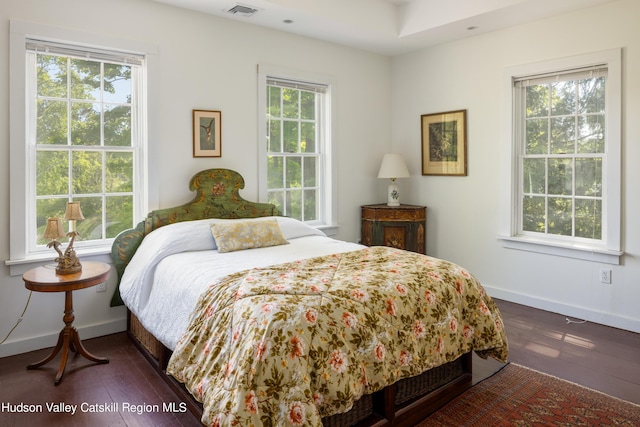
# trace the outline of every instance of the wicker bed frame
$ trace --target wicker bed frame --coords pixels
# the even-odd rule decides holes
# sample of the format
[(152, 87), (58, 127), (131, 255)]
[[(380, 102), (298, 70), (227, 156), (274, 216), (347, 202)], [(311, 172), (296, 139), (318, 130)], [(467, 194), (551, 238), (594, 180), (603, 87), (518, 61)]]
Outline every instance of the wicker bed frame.
[[(355, 426), (413, 426), (471, 386), (471, 353), (467, 353), (456, 360), (415, 377), (402, 380), (370, 395), (366, 395), (356, 402), (352, 410), (346, 413), (324, 418), (323, 425), (332, 427)], [(211, 218), (250, 218), (279, 215), (274, 205), (246, 201), (238, 193), (244, 186), (244, 180), (237, 172), (226, 169), (210, 169), (199, 172), (190, 180), (189, 189), (197, 193), (193, 201), (177, 207), (153, 211), (134, 228), (120, 233), (113, 243), (112, 256), (118, 275), (118, 284), (128, 263), (146, 234), (164, 225), (184, 221)], [(194, 399), (184, 386), (165, 373), (166, 368), (171, 352), (141, 325), (136, 316), (128, 311), (127, 332), (138, 348), (179, 397), (199, 419), (202, 414), (202, 405)], [(117, 288), (112, 299), (112, 305), (123, 305)]]

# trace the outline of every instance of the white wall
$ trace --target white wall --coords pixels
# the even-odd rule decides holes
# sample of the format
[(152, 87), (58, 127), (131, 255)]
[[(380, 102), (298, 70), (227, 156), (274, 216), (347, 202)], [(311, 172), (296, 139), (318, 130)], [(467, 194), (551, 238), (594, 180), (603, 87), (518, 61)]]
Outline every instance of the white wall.
[[(9, 21), (14, 20), (47, 25), (153, 44), (158, 47), (157, 74), (151, 76), (149, 120), (150, 140), (151, 208), (174, 206), (191, 200), (187, 182), (195, 172), (208, 168), (221, 167), (235, 169), (245, 177), (246, 186), (241, 194), (248, 200), (257, 200), (257, 63), (332, 75), (337, 83), (337, 136), (339, 193), (338, 198), (338, 238), (351, 241), (359, 240), (359, 205), (376, 201), (379, 189), (375, 177), (381, 156), (389, 149), (391, 140), (390, 107), (390, 58), (246, 24), (179, 9), (146, 0), (3, 0), (0, 17), (0, 219), (0, 260), (9, 258), (9, 195), (11, 184), (9, 172)], [(64, 295), (60, 293), (34, 293), (24, 319), (6, 343), (0, 347), (0, 357), (53, 345), (62, 326)], [(74, 293), (76, 324), (83, 339), (125, 329), (125, 312), (123, 308), (109, 308), (109, 301), (115, 284), (113, 271), (107, 293), (99, 294), (92, 288)], [(194, 159), (192, 155), (191, 109), (222, 110), (222, 158)], [(20, 315), (28, 296), (20, 276), (11, 276), (5, 265), (0, 274), (0, 340), (4, 337)]]
[[(404, 154), (413, 177), (401, 181), (405, 202), (427, 205), (427, 249), (429, 254), (456, 262), (470, 269), (485, 285), (493, 296), (576, 317), (640, 332), (640, 217), (637, 212), (640, 208), (640, 169), (636, 166), (640, 153), (640, 34), (640, 3), (636, 0), (621, 0), (606, 5), (537, 22), (470, 38), (393, 58), (392, 65), (392, 95), (393, 151)], [(625, 254), (619, 267), (503, 248), (497, 237), (501, 214), (499, 200), (504, 178), (501, 170), (505, 162), (503, 134), (503, 72), (507, 67), (603, 50), (612, 48), (623, 48), (623, 89), (622, 240)], [(420, 115), (466, 108), (468, 116), (468, 177), (421, 176), (420, 153)], [(612, 269), (612, 285), (600, 284), (599, 272), (602, 267)]]

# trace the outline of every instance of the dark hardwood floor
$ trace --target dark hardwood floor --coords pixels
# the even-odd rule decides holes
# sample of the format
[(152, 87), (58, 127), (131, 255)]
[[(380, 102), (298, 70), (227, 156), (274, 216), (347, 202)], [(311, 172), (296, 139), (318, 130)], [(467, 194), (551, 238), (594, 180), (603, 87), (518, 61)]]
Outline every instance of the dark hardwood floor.
[[(26, 365), (49, 355), (51, 348), (0, 359), (0, 426), (46, 425), (53, 426), (199, 426), (199, 421), (188, 412), (181, 412), (182, 403), (164, 383), (123, 333), (84, 341), (87, 349), (96, 355), (110, 357), (110, 364), (96, 365), (81, 357), (72, 357), (60, 384), (54, 387), (53, 380), (58, 367), (59, 356), (47, 365), (35, 370), (26, 370)], [(635, 403), (640, 404), (640, 334), (633, 333), (590, 323), (567, 323), (564, 316), (497, 300), (505, 322), (510, 346), (510, 361), (574, 382)], [(497, 371), (503, 365), (493, 360), (483, 360), (474, 356), (474, 383)], [(59, 404), (77, 405), (75, 415), (52, 412), (46, 405)], [(22, 410), (34, 409), (39, 412), (16, 412), (22, 403)]]
[(640, 405), (640, 334), (588, 322), (584, 323), (567, 323), (567, 316), (547, 312), (512, 303), (496, 300), (505, 321), (510, 351), (510, 361), (602, 392)]

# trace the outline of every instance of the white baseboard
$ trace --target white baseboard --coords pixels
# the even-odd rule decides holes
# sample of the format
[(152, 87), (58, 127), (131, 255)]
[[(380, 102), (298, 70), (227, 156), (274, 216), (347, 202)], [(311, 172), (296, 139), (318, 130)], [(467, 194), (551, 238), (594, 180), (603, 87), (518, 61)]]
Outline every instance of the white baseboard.
[(581, 320), (586, 320), (590, 322), (630, 331), (640, 333), (640, 320), (617, 315), (611, 313), (599, 311), (586, 307), (582, 307), (529, 295), (515, 292), (509, 290), (482, 285), (491, 297), (559, 314)]
[[(20, 340), (7, 342), (0, 346), (0, 357), (5, 357), (28, 352), (36, 350), (55, 346), (59, 335), (59, 330), (57, 333), (25, 338)], [(124, 331), (126, 330), (126, 318), (121, 318), (98, 324), (77, 328), (81, 339), (83, 340), (112, 334)]]

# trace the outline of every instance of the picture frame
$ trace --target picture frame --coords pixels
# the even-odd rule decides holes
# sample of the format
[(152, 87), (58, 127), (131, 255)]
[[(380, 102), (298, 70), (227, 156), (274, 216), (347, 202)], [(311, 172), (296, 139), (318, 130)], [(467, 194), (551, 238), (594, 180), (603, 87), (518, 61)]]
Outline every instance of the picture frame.
[(447, 112), (421, 115), (422, 157), (422, 175), (467, 176), (467, 140), (466, 121), (467, 109)]
[(197, 110), (193, 109), (193, 157), (221, 157), (221, 111), (209, 110)]

